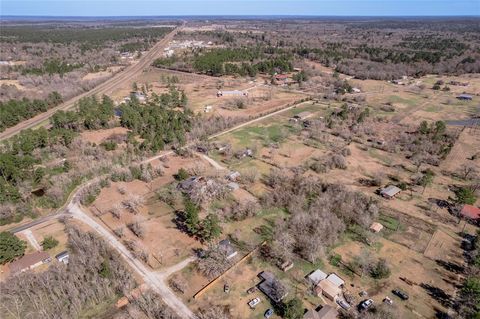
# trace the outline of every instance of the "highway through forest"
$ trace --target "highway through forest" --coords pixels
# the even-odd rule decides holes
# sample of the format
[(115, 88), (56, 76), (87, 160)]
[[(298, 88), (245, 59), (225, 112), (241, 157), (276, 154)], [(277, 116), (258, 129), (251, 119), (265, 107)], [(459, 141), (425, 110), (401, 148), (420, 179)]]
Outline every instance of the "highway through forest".
[(20, 131), (37, 127), (43, 124), (56, 112), (60, 110), (66, 110), (70, 109), (82, 98), (96, 95), (100, 96), (111, 93), (115, 89), (142, 72), (146, 68), (150, 66), (154, 60), (160, 56), (163, 50), (178, 32), (182, 29), (185, 24), (183, 24), (167, 34), (146, 53), (140, 58), (138, 62), (127, 67), (122, 71), (118, 73), (111, 78), (100, 84), (91, 90), (76, 96), (53, 108), (32, 118), (26, 120), (12, 127), (8, 128), (4, 131), (0, 133), (0, 141), (7, 139), (19, 133)]

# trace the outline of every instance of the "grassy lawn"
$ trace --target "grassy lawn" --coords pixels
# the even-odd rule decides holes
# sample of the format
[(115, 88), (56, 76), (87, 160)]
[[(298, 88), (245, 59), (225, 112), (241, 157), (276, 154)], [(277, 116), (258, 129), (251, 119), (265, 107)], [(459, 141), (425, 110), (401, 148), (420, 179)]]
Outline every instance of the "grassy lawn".
[(386, 228), (390, 230), (395, 231), (399, 229), (400, 225), (400, 224), (399, 220), (392, 217), (386, 215), (380, 214), (379, 218), (379, 222)]
[(385, 164), (389, 166), (392, 164), (392, 161), (390, 157), (381, 153), (384, 153), (374, 148), (369, 148), (368, 152), (369, 156), (373, 157), (373, 158), (377, 159)]

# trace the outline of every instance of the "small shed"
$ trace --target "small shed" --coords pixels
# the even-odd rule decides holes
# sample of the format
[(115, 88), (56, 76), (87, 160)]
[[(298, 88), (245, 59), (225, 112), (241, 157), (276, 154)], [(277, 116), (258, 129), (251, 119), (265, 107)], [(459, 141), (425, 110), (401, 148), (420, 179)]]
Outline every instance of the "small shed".
[(380, 195), (384, 197), (385, 198), (390, 199), (394, 198), (397, 194), (401, 192), (401, 189), (396, 186), (392, 185), (390, 185), (380, 191)]
[(227, 179), (231, 181), (235, 181), (242, 175), (237, 171), (232, 171), (227, 175)]
[(285, 272), (286, 272), (292, 268), (293, 268), (294, 264), (292, 261), (287, 261), (283, 262), (280, 266), (280, 269)]
[(466, 94), (461, 94), (457, 96), (457, 99), (462, 100), (471, 100), (473, 99), (472, 95)]
[(69, 255), (68, 251), (63, 251), (55, 256), (56, 260), (65, 264), (68, 264), (69, 259)]
[(334, 273), (332, 273), (325, 279), (328, 281), (329, 281), (335, 285), (336, 287), (340, 287), (344, 285), (345, 284), (344, 280)]
[(321, 281), (327, 278), (327, 274), (322, 271), (318, 269), (314, 271), (307, 276), (308, 280), (315, 285), (316, 285)]
[(341, 289), (329, 280), (323, 280), (319, 282), (319, 283), (315, 288), (315, 292), (318, 296), (323, 295), (332, 301), (336, 301), (336, 300), (341, 292)]
[(370, 229), (372, 232), (376, 233), (380, 232), (383, 228), (383, 225), (377, 222), (375, 222), (371, 224)]

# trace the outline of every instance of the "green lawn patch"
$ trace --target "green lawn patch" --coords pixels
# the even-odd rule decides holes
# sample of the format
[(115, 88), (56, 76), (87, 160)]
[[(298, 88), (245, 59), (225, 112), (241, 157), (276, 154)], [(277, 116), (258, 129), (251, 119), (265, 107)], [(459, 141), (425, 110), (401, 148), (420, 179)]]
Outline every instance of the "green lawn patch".
[(379, 222), (386, 228), (390, 230), (395, 231), (399, 229), (400, 225), (400, 224), (399, 220), (393, 217), (381, 214), (380, 214), (379, 218)]

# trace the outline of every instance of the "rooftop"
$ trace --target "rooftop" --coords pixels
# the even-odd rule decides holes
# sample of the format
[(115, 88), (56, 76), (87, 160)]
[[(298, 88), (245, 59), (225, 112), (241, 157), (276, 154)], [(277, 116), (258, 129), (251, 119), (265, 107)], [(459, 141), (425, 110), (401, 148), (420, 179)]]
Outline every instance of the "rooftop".
[(474, 219), (480, 219), (480, 209), (474, 206), (465, 204), (467, 205), (464, 205), (460, 213), (463, 216), (467, 218)]
[(381, 194), (384, 195), (388, 195), (386, 196), (392, 197), (401, 192), (401, 189), (396, 186), (391, 185), (381, 190)]
[(339, 287), (345, 284), (344, 280), (339, 277), (339, 276), (334, 273), (331, 273), (326, 279), (338, 287)]
[(287, 294), (287, 291), (280, 281), (276, 278), (274, 274), (270, 272), (263, 271), (263, 272), (259, 274), (260, 278), (264, 279), (258, 286), (259, 290), (263, 292), (266, 295), (272, 300), (277, 303), (281, 301)]
[(317, 284), (321, 281), (327, 278), (327, 274), (322, 271), (318, 269), (308, 275), (308, 279), (314, 284), (316, 285)]
[(43, 251), (38, 251), (36, 252), (24, 255), (23, 257), (9, 264), (9, 267), (10, 273), (14, 274), (28, 269), (37, 264), (43, 262), (45, 262), (50, 259), (50, 255), (47, 253)]

